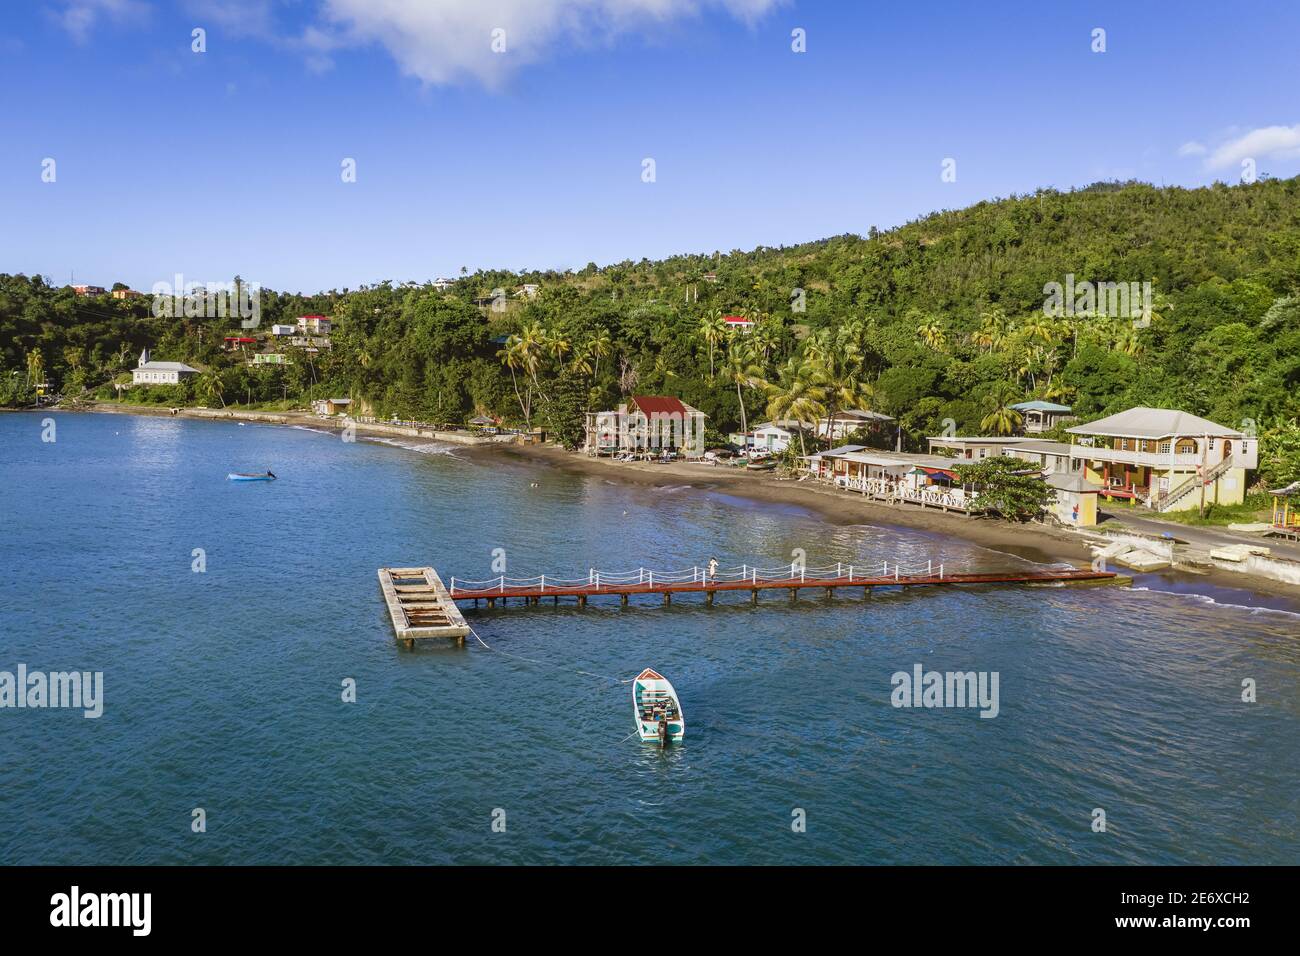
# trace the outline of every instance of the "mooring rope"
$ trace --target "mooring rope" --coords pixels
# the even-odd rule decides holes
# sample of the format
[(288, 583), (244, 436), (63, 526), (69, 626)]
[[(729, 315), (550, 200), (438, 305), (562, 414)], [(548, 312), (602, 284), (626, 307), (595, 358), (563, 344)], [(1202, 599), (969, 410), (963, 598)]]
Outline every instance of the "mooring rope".
[[(471, 634), (486, 649), (513, 658), (542, 666), (547, 666), (562, 670), (569, 670), (565, 667), (548, 661), (529, 658), (493, 647), (487, 644), (472, 626), (467, 625)], [(608, 680), (620, 685), (633, 682), (636, 678), (622, 679), (577, 669), (572, 672), (585, 676), (589, 676), (604, 680)]]

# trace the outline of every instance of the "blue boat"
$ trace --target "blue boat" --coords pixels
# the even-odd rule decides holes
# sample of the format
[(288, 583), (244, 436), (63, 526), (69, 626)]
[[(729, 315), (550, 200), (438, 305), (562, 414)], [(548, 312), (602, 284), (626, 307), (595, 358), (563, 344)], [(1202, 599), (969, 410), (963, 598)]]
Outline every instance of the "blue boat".
[(262, 473), (229, 473), (227, 477), (231, 481), (266, 481), (275, 480), (277, 476), (273, 473), (269, 471)]

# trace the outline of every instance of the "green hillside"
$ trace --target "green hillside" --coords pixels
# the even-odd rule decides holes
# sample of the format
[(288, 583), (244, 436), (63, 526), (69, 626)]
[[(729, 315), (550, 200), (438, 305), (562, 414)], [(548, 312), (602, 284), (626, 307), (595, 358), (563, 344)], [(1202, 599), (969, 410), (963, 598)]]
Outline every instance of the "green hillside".
[[(310, 296), (262, 291), (260, 328), (313, 311), (335, 318), (332, 350), (292, 356), (294, 365), (252, 367), (219, 349), (223, 336), (237, 333), (237, 321), (151, 318), (148, 299), (85, 298), (22, 276), (0, 275), (0, 402), (27, 402), (34, 354), (41, 356), (37, 373), (65, 396), (114, 393), (107, 384), (131, 367), (140, 349), (202, 367), (206, 374), (181, 390), (154, 389), (152, 400), (242, 403), (301, 402), (309, 394), (346, 393), (364, 401), (376, 414), (455, 422), (482, 411), (541, 425), (572, 441), (584, 409), (610, 406), (631, 392), (675, 394), (702, 409), (720, 433), (766, 418), (863, 405), (900, 417), (910, 444), (951, 418), (962, 433), (1009, 428), (1007, 405), (1032, 396), (1065, 401), (1087, 418), (1137, 404), (1179, 407), (1227, 424), (1278, 431), (1300, 411), (1300, 178), (1190, 190), (1113, 182), (1066, 193), (1049, 190), (940, 212), (881, 234), (840, 236), (803, 245), (587, 267), (572, 273), (479, 271), (441, 291), (430, 285), (382, 285)], [(1146, 327), (1127, 316), (1044, 317), (1044, 286), (1077, 281), (1151, 283), (1155, 304)], [(757, 322), (748, 335), (724, 332), (720, 318), (737, 313)], [(525, 282), (540, 286), (535, 298), (516, 293)]]

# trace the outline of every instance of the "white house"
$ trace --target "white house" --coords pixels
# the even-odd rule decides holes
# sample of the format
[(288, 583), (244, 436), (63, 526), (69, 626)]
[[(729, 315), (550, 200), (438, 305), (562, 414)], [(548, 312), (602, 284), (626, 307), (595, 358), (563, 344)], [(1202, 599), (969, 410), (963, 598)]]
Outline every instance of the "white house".
[(996, 457), (1007, 453), (1009, 447), (1035, 440), (1027, 437), (997, 437), (939, 436), (926, 438), (932, 454), (937, 449), (946, 449), (952, 452), (954, 457), (970, 460), (977, 460), (989, 457)]
[(748, 442), (753, 448), (774, 454), (778, 454), (785, 451), (793, 441), (797, 439), (801, 423), (791, 420), (781, 420), (761, 423), (753, 428), (752, 439)]
[(149, 349), (144, 349), (141, 354), (137, 367), (133, 371), (133, 385), (176, 384), (192, 375), (199, 374), (199, 370), (178, 362), (151, 361)]
[(274, 336), (291, 336), (295, 334), (297, 330), (297, 326), (290, 324), (273, 324), (271, 327), (271, 334)]
[(320, 315), (305, 315), (297, 318), (298, 330), (308, 335), (328, 335), (331, 331), (332, 324), (330, 318)]
[(1001, 450), (1002, 455), (1021, 459), (1038, 466), (1045, 475), (1081, 473), (1083, 466), (1081, 460), (1072, 456), (1072, 445), (1066, 443), (1043, 440), (1020, 440), (1009, 443), (1004, 440)]
[(837, 441), (859, 430), (877, 430), (894, 421), (893, 417), (878, 412), (856, 409), (846, 409), (838, 412), (834, 417), (833, 423), (829, 416), (821, 419), (816, 423), (816, 433), (819, 437)]

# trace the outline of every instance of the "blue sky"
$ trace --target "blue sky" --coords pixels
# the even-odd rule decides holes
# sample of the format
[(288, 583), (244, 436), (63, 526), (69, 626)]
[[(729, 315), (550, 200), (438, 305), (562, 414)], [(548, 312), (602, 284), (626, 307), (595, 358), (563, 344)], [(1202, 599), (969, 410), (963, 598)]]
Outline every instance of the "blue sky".
[[(198, 282), (243, 278), (302, 292), (458, 274), (460, 267), (552, 268), (785, 244), (891, 225), (995, 196), (1128, 177), (1189, 186), (1240, 179), (1244, 157), (1263, 175), (1300, 174), (1300, 68), (1291, 47), (1300, 27), (1300, 4), (1262, 0), (1241, 13), (1211, 2), (1013, 2), (841, 3), (789, 0), (37, 0), (8, 8), (0, 32), (0, 83), (6, 106), (0, 144), (0, 270), (146, 289), (179, 273)], [(206, 29), (206, 53), (191, 51), (193, 28)], [(505, 28), (505, 53), (491, 52), (491, 30)], [(807, 53), (791, 51), (793, 29), (806, 30)], [(356, 159), (356, 183), (343, 183), (340, 163)], [(1093, 28), (1105, 29), (1106, 52), (1091, 52)], [(956, 159), (956, 182), (941, 181), (943, 159)], [(41, 182), (45, 158), (55, 159), (55, 182)], [(656, 181), (642, 182), (644, 158), (654, 158)]]

